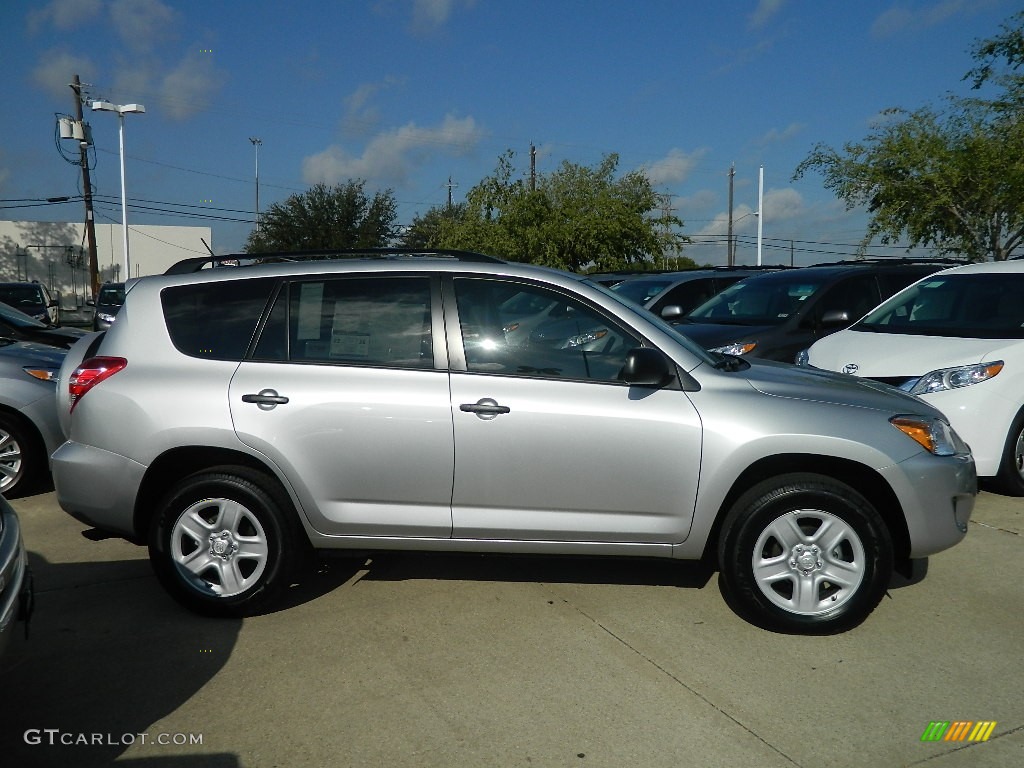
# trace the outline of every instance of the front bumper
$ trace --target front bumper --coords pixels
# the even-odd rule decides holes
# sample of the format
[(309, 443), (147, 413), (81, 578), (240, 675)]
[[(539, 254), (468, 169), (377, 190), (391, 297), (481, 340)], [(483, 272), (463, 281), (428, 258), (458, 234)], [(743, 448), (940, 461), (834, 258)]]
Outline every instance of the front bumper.
[(939, 457), (926, 453), (920, 453), (909, 459), (882, 471), (899, 498), (906, 521), (909, 537), (909, 558), (922, 558), (951, 547), (960, 542), (966, 534), (978, 491), (976, 468), (972, 455)]

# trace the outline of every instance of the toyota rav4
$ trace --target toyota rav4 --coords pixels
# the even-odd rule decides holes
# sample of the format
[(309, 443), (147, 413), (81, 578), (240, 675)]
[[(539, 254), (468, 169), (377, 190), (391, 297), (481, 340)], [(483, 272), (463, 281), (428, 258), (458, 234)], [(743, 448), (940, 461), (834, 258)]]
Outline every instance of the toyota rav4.
[[(738, 614), (759, 625), (784, 632), (836, 632), (859, 623), (877, 606), (895, 568), (949, 547), (964, 537), (976, 494), (975, 464), (968, 449), (936, 408), (885, 385), (836, 374), (706, 352), (651, 314), (574, 275), (464, 252), (286, 254), (230, 268), (204, 269), (200, 258), (130, 283), (117, 323), (73, 347), (61, 372), (60, 407), (69, 438), (52, 456), (60, 506), (85, 523), (147, 545), (157, 577), (177, 600), (203, 614), (244, 615), (265, 609), (317, 549), (391, 549), (707, 559), (718, 566), (724, 597)], [(516, 334), (510, 307), (533, 308), (558, 301), (577, 333)]]

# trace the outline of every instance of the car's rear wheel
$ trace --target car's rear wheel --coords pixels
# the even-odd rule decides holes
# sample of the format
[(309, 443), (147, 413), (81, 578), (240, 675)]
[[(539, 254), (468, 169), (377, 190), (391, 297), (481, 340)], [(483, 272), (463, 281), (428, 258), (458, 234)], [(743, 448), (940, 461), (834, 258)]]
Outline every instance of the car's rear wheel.
[(777, 477), (758, 484), (739, 499), (726, 518), (719, 543), (720, 579), (727, 602), (740, 614), (757, 625), (776, 631), (812, 634), (840, 632), (859, 624), (874, 610), (885, 591), (893, 571), (893, 551), (890, 533), (874, 507), (851, 487), (822, 475), (802, 473)]
[(224, 616), (246, 616), (262, 610), (286, 588), (307, 549), (289, 502), (269, 478), (258, 472), (241, 467), (220, 467), (185, 478), (170, 491), (160, 506), (151, 529), (149, 546), (151, 562), (160, 581), (176, 600), (192, 610), (205, 615)]
[(45, 463), (45, 454), (31, 430), (23, 421), (8, 413), (0, 413), (0, 493), (9, 498), (13, 498), (27, 493), (35, 487), (41, 477)]
[(999, 490), (1009, 495), (1018, 496), (1024, 496), (1024, 408), (1017, 415), (1007, 435), (1000, 466), (996, 481)]

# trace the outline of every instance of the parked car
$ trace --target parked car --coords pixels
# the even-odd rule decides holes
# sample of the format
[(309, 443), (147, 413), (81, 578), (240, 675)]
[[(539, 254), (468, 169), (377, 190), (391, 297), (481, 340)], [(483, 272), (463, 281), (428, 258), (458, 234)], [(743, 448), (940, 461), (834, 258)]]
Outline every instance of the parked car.
[(11, 498), (33, 491), (48, 474), (49, 456), (63, 440), (56, 405), (56, 381), (66, 350), (31, 342), (15, 342), (0, 338), (0, 493)]
[(94, 305), (93, 331), (107, 330), (113, 322), (124, 301), (125, 291), (125, 284), (120, 282), (108, 282), (101, 286)]
[(674, 323), (679, 330), (707, 349), (727, 354), (757, 357), (792, 363), (798, 353), (820, 338), (848, 326), (882, 301), (921, 277), (950, 265), (942, 262), (862, 261), (815, 266), (760, 274), (736, 283)]
[[(205, 615), (246, 615), (271, 606), (315, 549), (369, 549), (642, 556), (717, 561), (726, 598), (739, 614), (762, 626), (789, 632), (836, 632), (860, 623), (880, 601), (894, 569), (954, 545), (965, 535), (977, 490), (971, 453), (935, 408), (895, 389), (841, 375), (711, 354), (684, 338), (658, 318), (579, 276), (460, 252), (404, 255), (390, 251), (310, 261), (289, 253), (289, 262), (204, 270), (199, 259), (135, 282), (112, 328), (76, 344), (64, 362), (58, 399), (69, 437), (51, 457), (61, 508), (88, 524), (147, 546), (160, 583), (181, 603)], [(608, 331), (599, 348), (507, 343), (503, 307), (559, 302)]]
[(0, 495), (0, 656), (6, 651), (19, 622), (28, 622), (32, 612), (34, 601), (33, 583), (18, 517), (7, 501)]
[(763, 274), (764, 270), (748, 269), (717, 269), (713, 268), (638, 275), (627, 278), (611, 286), (612, 290), (666, 319), (678, 318), (688, 313), (739, 280), (757, 274)]
[(813, 344), (799, 360), (804, 364), (882, 381), (922, 398), (942, 411), (972, 448), (980, 477), (992, 478), (1000, 489), (1012, 495), (1024, 495), (1024, 261), (973, 264), (946, 270), (927, 277), (879, 306), (854, 326)]
[(59, 327), (61, 323), (59, 300), (45, 285), (37, 282), (8, 282), (0, 284), (0, 301), (21, 311), (48, 327)]
[(22, 312), (0, 302), (0, 339), (5, 339), (17, 341), (31, 341), (47, 345), (56, 346), (68, 349), (79, 339), (87, 333), (81, 329), (69, 327), (54, 328), (36, 320)]

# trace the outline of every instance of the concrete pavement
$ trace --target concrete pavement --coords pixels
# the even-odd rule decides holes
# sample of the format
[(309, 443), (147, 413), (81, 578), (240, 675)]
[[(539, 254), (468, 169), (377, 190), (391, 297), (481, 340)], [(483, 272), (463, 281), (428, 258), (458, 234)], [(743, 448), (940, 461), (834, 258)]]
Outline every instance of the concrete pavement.
[[(742, 622), (724, 604), (714, 574), (680, 563), (390, 554), (364, 559), (334, 559), (294, 591), (280, 611), (242, 621), (203, 619), (186, 612), (165, 596), (150, 572), (145, 551), (119, 540), (89, 541), (82, 525), (60, 512), (51, 493), (16, 501), (36, 577), (37, 611), (28, 641), (19, 639), (0, 664), (0, 758), (5, 766), (144, 766), (156, 768), (244, 768), (323, 766), (639, 766), (913, 766), (948, 768), (1024, 765), (1024, 624), (1024, 501), (983, 492), (966, 542), (931, 559), (927, 576), (917, 584), (895, 586), (865, 624), (841, 636), (804, 638), (767, 633)], [(920, 741), (924, 730), (934, 720), (997, 721), (985, 743)]]

